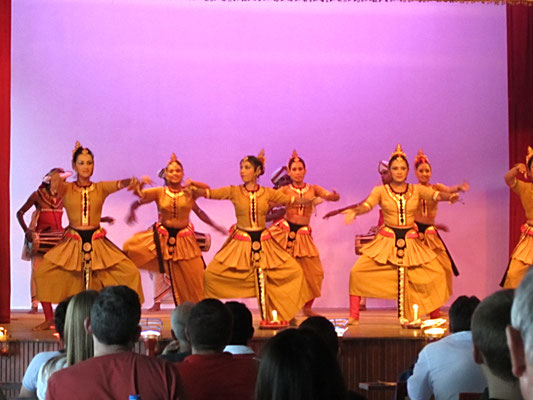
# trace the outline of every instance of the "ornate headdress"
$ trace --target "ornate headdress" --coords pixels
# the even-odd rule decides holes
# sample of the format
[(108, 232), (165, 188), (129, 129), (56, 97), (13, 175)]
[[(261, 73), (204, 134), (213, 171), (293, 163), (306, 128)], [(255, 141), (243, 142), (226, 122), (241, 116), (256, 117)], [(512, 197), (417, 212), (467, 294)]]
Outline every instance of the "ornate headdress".
[(82, 148), (81, 154), (89, 154), (89, 149), (82, 146), (79, 141), (76, 141), (75, 146), (72, 152), (73, 156), (80, 147)]
[(419, 149), (417, 156), (415, 158), (414, 162), (415, 166), (417, 166), (423, 163), (430, 165), (430, 163), (428, 157), (423, 153), (422, 149)]
[[(256, 157), (263, 165), (263, 169), (264, 168), (266, 161), (265, 153), (264, 149), (261, 149), (259, 153)], [(243, 158), (242, 161), (248, 161), (248, 156), (247, 156)]]
[(400, 156), (406, 159), (407, 159), (407, 157), (405, 153), (404, 153), (400, 144), (397, 144), (395, 151), (391, 154), (390, 159), (394, 158), (392, 157)]
[(289, 164), (292, 161), (296, 162), (300, 162), (301, 160), (296, 150), (294, 149), (292, 153), (291, 158), (289, 160)]
[(528, 151), (526, 157), (526, 167), (527, 165), (531, 159), (532, 157), (533, 159), (533, 148), (530, 146), (528, 146)]

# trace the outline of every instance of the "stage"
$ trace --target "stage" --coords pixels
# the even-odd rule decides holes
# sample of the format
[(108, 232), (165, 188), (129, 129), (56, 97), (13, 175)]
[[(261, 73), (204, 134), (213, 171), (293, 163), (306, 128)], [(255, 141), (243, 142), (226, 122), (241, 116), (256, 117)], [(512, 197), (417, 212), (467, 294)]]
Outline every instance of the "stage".
[[(394, 390), (365, 391), (358, 388), (360, 382), (396, 381), (398, 375), (414, 362), (420, 350), (428, 341), (418, 329), (402, 329), (396, 317), (396, 311), (391, 309), (371, 309), (361, 313), (360, 324), (348, 328), (342, 337), (340, 361), (348, 387), (365, 395), (370, 399), (393, 399)], [(3, 324), (9, 334), (7, 354), (0, 355), (0, 384), (8, 398), (16, 397), (26, 367), (36, 353), (58, 349), (58, 343), (52, 331), (33, 332), (31, 328), (43, 321), (43, 314), (28, 314), (27, 312), (18, 311), (12, 313), (10, 324)], [(161, 346), (170, 340), (170, 308), (155, 312), (143, 310), (142, 318), (159, 318), (163, 323)], [(259, 353), (263, 344), (278, 331), (258, 329), (259, 315), (254, 313), (255, 334), (250, 345)], [(347, 318), (348, 313), (346, 309), (319, 309), (315, 310), (329, 319)], [(135, 350), (144, 353), (144, 344), (138, 343)], [(306, 317), (301, 314), (296, 317), (297, 323), (301, 323)]]

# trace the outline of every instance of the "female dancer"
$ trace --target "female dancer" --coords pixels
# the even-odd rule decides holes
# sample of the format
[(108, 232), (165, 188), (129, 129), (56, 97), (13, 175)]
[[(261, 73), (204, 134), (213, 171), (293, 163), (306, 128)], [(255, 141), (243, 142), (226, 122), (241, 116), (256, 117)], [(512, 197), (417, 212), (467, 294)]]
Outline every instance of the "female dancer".
[[(436, 259), (440, 264), (446, 273), (446, 280), (449, 297), (452, 293), (452, 274), (458, 276), (459, 272), (450, 254), (440, 236), (435, 225), (435, 219), (437, 211), (438, 202), (432, 200), (421, 199), (415, 214), (415, 221), (421, 238), (437, 255)], [(439, 183), (435, 184), (430, 184), (432, 171), (431, 166), (427, 157), (420, 149), (414, 161), (416, 174), (420, 185), (431, 188), (440, 192), (451, 193), (465, 192), (469, 189), (469, 185), (465, 182), (459, 185), (449, 187)], [(440, 314), (440, 310), (434, 310), (429, 316), (437, 318)]]
[[(41, 263), (46, 252), (61, 240), (64, 230), (62, 226), (63, 204), (61, 197), (52, 195), (50, 191), (50, 181), (52, 173), (59, 173), (64, 179), (72, 174), (60, 168), (53, 168), (43, 179), (42, 183), (36, 191), (32, 193), (28, 199), (21, 208), (17, 211), (17, 219), (25, 234), (25, 241), (22, 259), (27, 260), (31, 260), (31, 294), (32, 304), (31, 313), (37, 313), (37, 305), (35, 283), (35, 272)], [(50, 329), (54, 321), (52, 306), (50, 302), (41, 302), (45, 318), (44, 322), (33, 329), (35, 330), (43, 330)], [(35, 211), (32, 216), (32, 220), (28, 228), (24, 220), (24, 214), (33, 206), (35, 207)], [(43, 240), (47, 244), (44, 246), (40, 245)]]
[[(441, 193), (430, 188), (417, 185), (411, 185), (406, 182), (409, 167), (406, 155), (399, 144), (388, 162), (392, 180), (390, 184), (375, 187), (367, 199), (352, 210), (354, 216), (369, 212), (374, 206), (379, 204), (383, 212), (385, 225), (381, 227), (374, 240), (362, 247), (362, 255), (352, 268), (350, 276), (350, 313), (349, 324), (354, 324), (359, 318), (360, 296), (398, 299), (398, 315), (402, 324), (413, 319), (412, 307), (416, 304), (422, 316), (440, 307), (448, 298), (445, 282), (445, 273), (435, 259), (436, 255), (419, 238), (415, 228), (414, 215), (420, 199), (457, 201), (458, 194)], [(326, 214), (325, 218), (337, 213), (336, 211)]]
[(533, 263), (533, 183), (529, 182), (525, 182), (517, 179), (518, 172), (522, 174), (527, 178), (533, 179), (533, 148), (528, 147), (528, 151), (525, 164), (518, 163), (505, 174), (505, 182), (511, 189), (515, 193), (519, 196), (526, 215), (527, 221), (521, 228), (522, 233), (519, 240), (512, 253), (508, 266), (500, 284), (505, 288), (517, 288), (529, 268)]
[[(275, 240), (295, 258), (301, 266), (313, 298), (304, 305), (303, 311), (306, 316), (316, 315), (312, 310), (312, 305), (315, 299), (321, 295), (321, 289), (324, 273), (319, 256), (318, 250), (313, 241), (309, 224), (314, 207), (310, 205), (287, 205), (284, 218), (277, 221), (269, 230)], [(281, 187), (279, 190), (288, 195), (311, 199), (319, 197), (328, 201), (337, 201), (341, 198), (335, 191), (331, 192), (317, 185), (311, 185), (304, 182), (306, 171), (305, 163), (294, 150), (291, 158), (288, 163), (288, 173), (293, 183)]]
[[(166, 166), (159, 175), (165, 179), (165, 187), (143, 189), (140, 194), (140, 200), (132, 204), (128, 221), (135, 221), (135, 209), (142, 204), (156, 202), (159, 215), (159, 222), (155, 223), (151, 229), (136, 234), (124, 243), (124, 251), (138, 267), (154, 272), (166, 273), (170, 277), (174, 301), (176, 305), (186, 301), (197, 302), (203, 298), (203, 276), (205, 264), (201, 255), (201, 251), (194, 234), (194, 228), (189, 219), (191, 209), (203, 221), (225, 235), (227, 231), (213, 222), (198, 206), (195, 201), (195, 195), (189, 190), (182, 186), (184, 174), (183, 166), (174, 153)], [(190, 181), (196, 186), (206, 186), (199, 183)]]
[(262, 187), (257, 183), (258, 177), (264, 173), (264, 161), (258, 157), (248, 156), (240, 161), (240, 172), (243, 184), (238, 186), (229, 186), (216, 189), (196, 189), (200, 195), (213, 199), (227, 199), (233, 202), (238, 223), (230, 230), (230, 236), (205, 270), (204, 293), (206, 297), (225, 298), (236, 298), (257, 297), (263, 326), (268, 326), (270, 321), (276, 321), (274, 310), (284, 323), (292, 319), (311, 297), (301, 267), (272, 237), (269, 231), (265, 229), (265, 220), (270, 203), (309, 205), (315, 199), (290, 197), (282, 192), (268, 187)]
[(133, 262), (126, 257), (122, 251), (106, 238), (104, 229), (100, 227), (102, 206), (107, 196), (127, 186), (133, 187), (137, 182), (136, 178), (113, 181), (91, 182), (94, 166), (93, 153), (88, 149), (82, 147), (77, 141), (73, 156), (72, 166), (78, 177), (75, 182), (65, 182), (56, 174), (52, 177), (51, 190), (56, 190), (58, 196), (62, 198), (69, 222), (69, 226), (61, 242), (45, 254), (44, 259), (36, 274), (37, 296), (39, 300), (56, 303), (85, 289), (99, 290), (105, 286), (118, 285), (125, 285), (137, 291), (142, 303), (143, 296), (139, 272)]

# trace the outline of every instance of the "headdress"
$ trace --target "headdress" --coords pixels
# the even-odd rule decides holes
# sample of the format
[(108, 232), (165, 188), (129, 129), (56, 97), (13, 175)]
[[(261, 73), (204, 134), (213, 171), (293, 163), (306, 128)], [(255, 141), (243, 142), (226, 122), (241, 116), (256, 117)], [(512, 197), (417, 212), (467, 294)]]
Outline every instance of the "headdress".
[(81, 153), (84, 154), (89, 154), (89, 149), (86, 148), (81, 145), (79, 141), (76, 141), (75, 146), (72, 153), (74, 157), (74, 155), (79, 148), (81, 147), (82, 149)]
[[(263, 170), (265, 165), (266, 160), (265, 153), (264, 149), (261, 149), (261, 150), (257, 156), (256, 157), (263, 165)], [(248, 156), (247, 156), (243, 158), (242, 161), (248, 161)]]
[(291, 161), (296, 162), (300, 162), (301, 160), (296, 150), (293, 150), (291, 157), (289, 160), (289, 164)]
[(407, 159), (407, 157), (405, 153), (404, 153), (400, 144), (397, 144), (395, 151), (391, 154), (390, 159), (394, 158), (392, 157), (400, 156), (406, 159)]
[(414, 162), (415, 166), (417, 166), (423, 163), (430, 165), (430, 163), (428, 157), (423, 153), (422, 149), (419, 149), (417, 156), (415, 158)]
[(170, 154), (172, 155), (171, 156), (165, 167), (163, 167), (160, 171), (159, 169), (158, 176), (163, 179), (164, 179), (166, 171), (166, 169), (170, 164), (175, 162), (181, 165), (181, 163), (179, 159), (177, 157), (174, 152)]
[(528, 152), (526, 156), (526, 165), (528, 164), (531, 159), (532, 157), (533, 159), (533, 148), (530, 146), (528, 146)]

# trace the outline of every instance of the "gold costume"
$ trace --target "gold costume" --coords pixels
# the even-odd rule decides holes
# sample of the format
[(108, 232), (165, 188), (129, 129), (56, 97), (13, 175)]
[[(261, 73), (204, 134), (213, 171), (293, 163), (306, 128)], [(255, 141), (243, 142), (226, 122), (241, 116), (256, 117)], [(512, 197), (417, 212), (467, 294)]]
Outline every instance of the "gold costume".
[[(144, 301), (139, 272), (135, 266), (118, 247), (105, 237), (106, 231), (101, 228), (86, 231), (68, 228), (61, 242), (46, 253), (41, 264), (36, 272), (37, 298), (41, 301), (58, 303), (67, 297), (77, 294), (87, 288), (99, 290), (106, 286), (117, 285), (126, 285), (138, 293), (141, 303)], [(74, 226), (99, 226), (102, 208), (105, 198), (110, 194), (120, 189), (119, 181), (109, 181), (93, 183), (88, 187), (80, 187), (72, 182), (62, 183), (60, 192), (70, 224)]]
[[(442, 267), (446, 274), (446, 281), (448, 293), (448, 297), (452, 295), (453, 289), (453, 283), (452, 281), (453, 275), (458, 276), (459, 273), (455, 264), (447, 248), (439, 234), (437, 228), (433, 225), (428, 225), (420, 222), (416, 222), (420, 237), (427, 246), (436, 253), (436, 260)], [(432, 199), (427, 200), (421, 199), (418, 205), (418, 208), (415, 214), (415, 220), (418, 220), (418, 216), (428, 217), (434, 221), (437, 213), (438, 206), (438, 202)], [(430, 186), (433, 189), (439, 191), (446, 191), (447, 188), (443, 185), (439, 184), (435, 184)], [(426, 187), (426, 186), (418, 184), (418, 186)]]
[(203, 278), (205, 264), (201, 256), (201, 252), (194, 234), (194, 228), (191, 223), (180, 229), (173, 229), (168, 226), (188, 218), (194, 204), (194, 198), (182, 191), (177, 193), (173, 192), (167, 187), (158, 187), (143, 190), (142, 203), (156, 202), (161, 223), (156, 223), (151, 229), (136, 234), (125, 242), (124, 251), (139, 268), (154, 272), (166, 273), (170, 277), (175, 305), (186, 301), (197, 302), (203, 298)]
[(446, 284), (445, 273), (436, 260), (436, 254), (418, 238), (414, 217), (420, 199), (437, 200), (438, 193), (432, 189), (408, 184), (405, 193), (395, 193), (389, 185), (376, 186), (362, 205), (367, 212), (379, 204), (383, 212), (385, 224), (379, 231), (374, 240), (362, 247), (362, 255), (357, 261), (350, 272), (350, 295), (383, 298), (398, 299), (398, 314), (400, 318), (413, 319), (413, 304), (419, 305), (419, 315), (425, 315), (442, 306), (449, 297)]
[(257, 191), (248, 191), (242, 186), (230, 186), (217, 189), (206, 190), (206, 197), (213, 199), (230, 199), (234, 205), (237, 223), (222, 248), (215, 256), (205, 271), (204, 290), (205, 297), (226, 298), (236, 298), (257, 297), (262, 320), (271, 320), (272, 311), (276, 310), (281, 320), (290, 321), (311, 297), (302, 270), (297, 261), (293, 258), (276, 242), (265, 228), (265, 219), (270, 203), (289, 204), (292, 199), (281, 192), (270, 188), (259, 187)]
[(505, 288), (516, 288), (520, 283), (532, 264), (533, 264), (533, 225), (530, 224), (533, 222), (533, 183), (528, 183), (515, 179), (515, 183), (511, 186), (511, 190), (519, 196), (523, 207), (525, 211), (528, 222), (521, 227), (521, 236), (511, 255), (509, 264), (500, 284)]
[[(311, 227), (308, 225), (298, 225), (290, 222), (286, 219), (281, 219), (273, 224), (269, 229), (274, 239), (296, 259), (301, 266), (312, 297), (316, 298), (321, 296), (321, 290), (324, 274), (318, 250), (313, 240)], [(297, 196), (301, 198), (313, 198), (316, 196), (324, 198), (330, 193), (318, 185), (305, 184), (304, 188), (297, 188), (291, 184), (278, 189), (289, 195)], [(305, 205), (297, 205), (293, 204), (286, 207), (286, 215), (294, 214), (303, 216), (310, 218), (314, 208), (313, 204)]]

